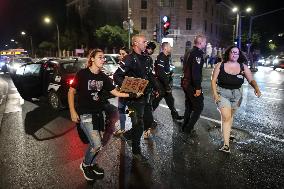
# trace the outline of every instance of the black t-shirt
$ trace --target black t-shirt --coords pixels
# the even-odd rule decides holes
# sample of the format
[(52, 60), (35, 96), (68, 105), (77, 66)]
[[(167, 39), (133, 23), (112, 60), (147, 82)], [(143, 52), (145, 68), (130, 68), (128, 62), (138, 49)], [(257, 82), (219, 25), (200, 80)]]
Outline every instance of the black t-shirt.
[(237, 89), (241, 88), (241, 87), (244, 82), (244, 72), (243, 74), (244, 68), (242, 63), (240, 63), (240, 73), (235, 75), (230, 74), (226, 73), (224, 67), (224, 63), (221, 63), (220, 70), (217, 80), (218, 87), (219, 86), (223, 88), (230, 89)]
[(103, 110), (104, 101), (102, 97), (103, 93), (103, 91), (111, 91), (115, 88), (111, 81), (109, 77), (102, 72), (100, 72), (97, 74), (92, 73), (89, 68), (86, 68), (81, 70), (77, 73), (71, 86), (71, 87), (76, 89), (78, 96), (78, 106), (77, 108), (78, 114), (90, 114), (100, 112)]

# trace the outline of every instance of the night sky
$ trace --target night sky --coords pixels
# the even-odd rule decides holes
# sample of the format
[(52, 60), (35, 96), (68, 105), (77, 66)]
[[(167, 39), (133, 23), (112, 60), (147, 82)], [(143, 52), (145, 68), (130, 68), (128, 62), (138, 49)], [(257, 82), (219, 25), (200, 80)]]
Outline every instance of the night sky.
[[(37, 44), (43, 40), (47, 40), (56, 32), (55, 25), (46, 26), (42, 21), (44, 15), (49, 15), (53, 17), (53, 19), (57, 21), (59, 26), (64, 26), (64, 20), (66, 15), (65, 8), (66, 0), (0, 0), (0, 49), (3, 49), (4, 45), (12, 38), (16, 40), (22, 40), (20, 33), (22, 31), (32, 35), (35, 44)], [(270, 39), (280, 40), (276, 38), (278, 33), (284, 33), (284, 10), (269, 15), (263, 16), (255, 19), (253, 23), (253, 31), (256, 31), (260, 33), (264, 36), (264, 41)], [(252, 15), (258, 15), (273, 10), (284, 8), (284, 0), (232, 0), (237, 5), (241, 5), (243, 8), (247, 5), (251, 5), (254, 11)], [(248, 16), (243, 19), (243, 29), (248, 31)]]

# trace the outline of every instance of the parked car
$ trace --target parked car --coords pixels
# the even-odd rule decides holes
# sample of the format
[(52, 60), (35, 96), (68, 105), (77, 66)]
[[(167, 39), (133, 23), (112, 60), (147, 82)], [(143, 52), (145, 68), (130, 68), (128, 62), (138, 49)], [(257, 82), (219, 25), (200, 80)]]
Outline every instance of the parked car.
[(271, 55), (266, 58), (265, 59), (264, 66), (272, 66), (273, 65), (273, 61), (276, 57), (273, 55)]
[(275, 68), (280, 68), (284, 69), (284, 55), (281, 55), (277, 57), (273, 60), (273, 70), (277, 69)]
[(3, 56), (0, 56), (0, 72), (6, 72), (7, 70), (7, 64), (6, 66), (7, 61), (7, 57)]
[(68, 105), (67, 95), (69, 88), (73, 81), (76, 72), (85, 67), (86, 63), (86, 59), (84, 58), (82, 59), (65, 59), (51, 60), (45, 61), (45, 60), (35, 63), (31, 63), (22, 65), (21, 67), (17, 69), (15, 76), (13, 80), (19, 92), (24, 99), (29, 99), (38, 97), (43, 96), (47, 96), (48, 102), (53, 109), (58, 110)]
[(11, 59), (10, 57), (9, 63), (8, 61), (7, 68), (8, 70), (11, 75), (15, 74), (18, 68), (22, 65), (28, 63), (33, 63), (32, 59), (29, 57), (12, 57)]
[(119, 54), (105, 54), (106, 62), (104, 65), (103, 69), (104, 73), (110, 77), (112, 80), (113, 76), (114, 72), (115, 72), (119, 65), (118, 62), (120, 61), (118, 60)]

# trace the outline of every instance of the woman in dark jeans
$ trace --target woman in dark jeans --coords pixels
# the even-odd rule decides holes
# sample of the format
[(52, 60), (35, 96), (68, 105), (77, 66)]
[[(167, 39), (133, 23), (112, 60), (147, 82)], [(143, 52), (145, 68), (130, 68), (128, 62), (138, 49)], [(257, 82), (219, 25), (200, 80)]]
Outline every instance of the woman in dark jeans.
[[(116, 90), (114, 86), (108, 76), (104, 74), (101, 70), (105, 62), (105, 59), (103, 51), (99, 49), (94, 49), (96, 50), (91, 51), (87, 62), (87, 68), (81, 70), (77, 73), (71, 86), (68, 93), (68, 100), (70, 111), (72, 121), (76, 122), (80, 122), (80, 126), (88, 138), (89, 144), (83, 161), (80, 166), (86, 180), (92, 181), (97, 178), (102, 178), (104, 175), (104, 170), (96, 164), (96, 157), (101, 149), (102, 145), (102, 138), (104, 130), (104, 120), (103, 113), (105, 106), (104, 92), (109, 91), (112, 95), (120, 97), (126, 97), (135, 98), (141, 96), (141, 94), (126, 93), (122, 93)], [(74, 101), (74, 96), (76, 92), (78, 95), (78, 105), (75, 110)]]

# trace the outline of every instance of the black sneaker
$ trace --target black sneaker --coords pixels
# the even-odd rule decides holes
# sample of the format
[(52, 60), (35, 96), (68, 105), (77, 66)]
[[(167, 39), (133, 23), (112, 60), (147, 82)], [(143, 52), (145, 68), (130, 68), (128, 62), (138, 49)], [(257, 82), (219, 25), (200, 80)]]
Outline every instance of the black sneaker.
[(95, 174), (93, 171), (91, 166), (87, 166), (83, 165), (83, 163), (80, 164), (80, 169), (81, 169), (86, 180), (90, 181), (94, 180), (96, 175)]
[(93, 171), (97, 176), (104, 175), (104, 169), (98, 166), (98, 164), (95, 164), (91, 166)]
[(218, 150), (226, 153), (230, 153), (230, 149), (228, 145), (225, 145), (223, 146)]
[(136, 154), (133, 154), (133, 160), (135, 160), (141, 162), (141, 163), (149, 161), (148, 160), (148, 158), (147, 158), (140, 153)]

